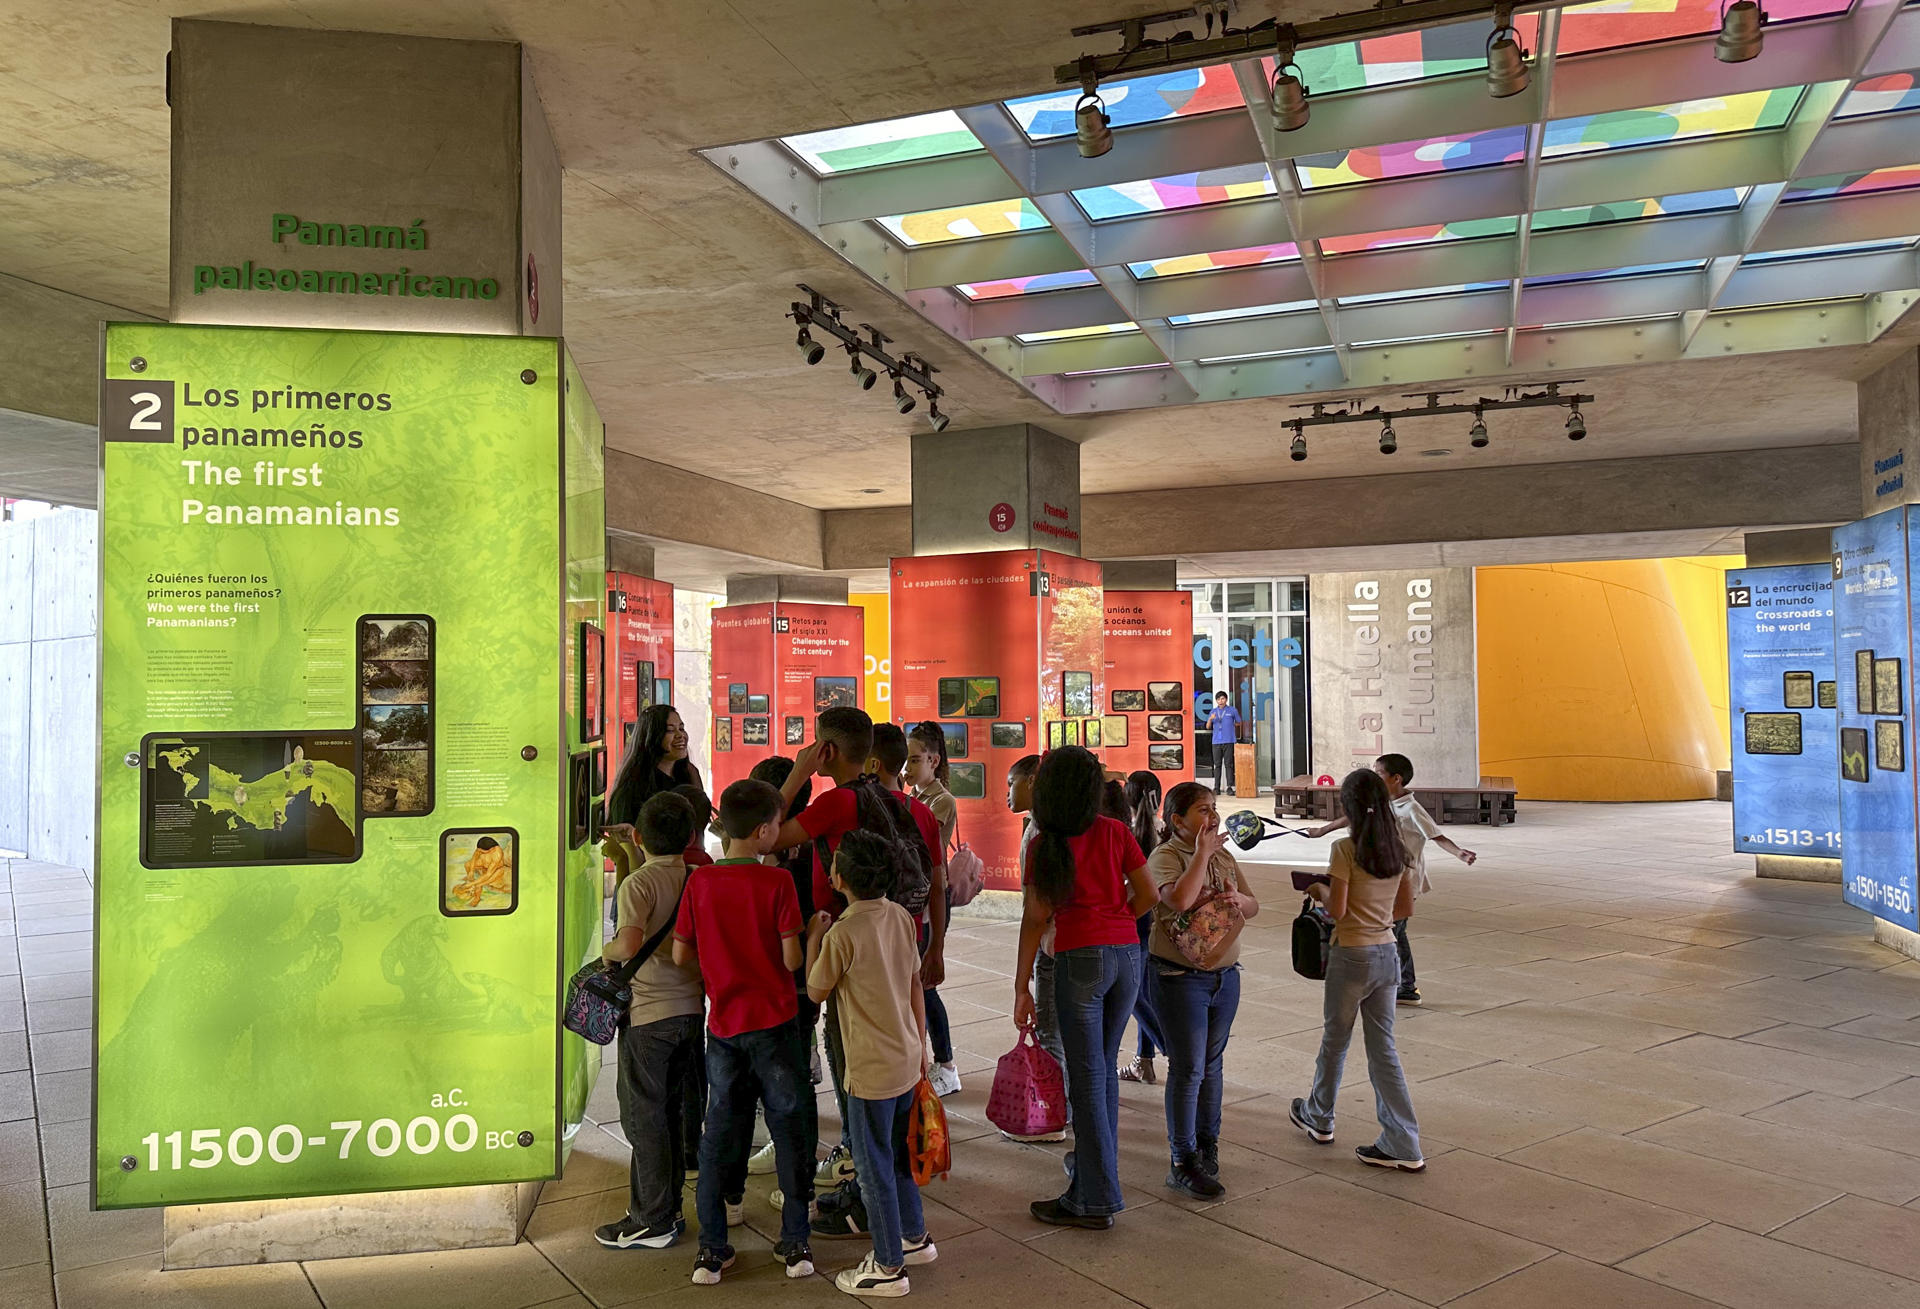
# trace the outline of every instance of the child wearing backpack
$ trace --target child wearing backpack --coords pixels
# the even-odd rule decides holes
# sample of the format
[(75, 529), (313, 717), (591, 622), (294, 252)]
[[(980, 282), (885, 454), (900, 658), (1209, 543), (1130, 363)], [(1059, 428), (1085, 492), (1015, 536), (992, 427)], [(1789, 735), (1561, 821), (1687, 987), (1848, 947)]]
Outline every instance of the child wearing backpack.
[(849, 903), (836, 922), (820, 912), (809, 927), (807, 980), (809, 997), (819, 1003), (831, 996), (844, 1018), (851, 1132), (858, 1169), (865, 1186), (873, 1250), (857, 1267), (839, 1272), (835, 1284), (850, 1295), (896, 1298), (910, 1291), (905, 1265), (933, 1263), (938, 1252), (926, 1227), (908, 1145), (908, 1124), (916, 1086), (926, 1070), (926, 1023), (916, 925), (905, 909), (885, 898), (895, 879), (896, 856), (890, 840), (869, 831), (852, 831), (839, 842), (830, 881)]

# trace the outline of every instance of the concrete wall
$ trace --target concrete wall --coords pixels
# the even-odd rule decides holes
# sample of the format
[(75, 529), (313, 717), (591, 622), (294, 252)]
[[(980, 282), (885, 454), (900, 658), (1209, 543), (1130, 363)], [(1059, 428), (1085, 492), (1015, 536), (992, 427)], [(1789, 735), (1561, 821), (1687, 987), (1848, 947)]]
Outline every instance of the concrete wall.
[(92, 870), (97, 719), (97, 514), (92, 510), (70, 509), (24, 522), (0, 523), (0, 848), (21, 850), (32, 857)]

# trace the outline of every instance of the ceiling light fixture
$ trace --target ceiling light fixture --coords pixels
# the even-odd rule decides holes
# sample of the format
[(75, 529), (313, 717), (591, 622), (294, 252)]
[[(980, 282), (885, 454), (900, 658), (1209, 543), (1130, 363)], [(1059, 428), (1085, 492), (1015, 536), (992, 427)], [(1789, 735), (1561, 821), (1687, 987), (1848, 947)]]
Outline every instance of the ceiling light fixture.
[(1097, 92), (1097, 79), (1091, 68), (1091, 60), (1083, 57), (1082, 94), (1074, 109), (1076, 145), (1081, 158), (1094, 158), (1106, 155), (1113, 148), (1113, 137), (1110, 126), (1110, 117), (1106, 114), (1104, 104)]
[(1531, 82), (1526, 52), (1520, 43), (1520, 35), (1513, 26), (1511, 6), (1503, 4), (1495, 10), (1494, 27), (1486, 41), (1487, 85), (1489, 95), (1495, 98), (1505, 98), (1524, 92)]
[(916, 406), (916, 400), (907, 394), (898, 372), (893, 375), (893, 387), (894, 405), (897, 412), (904, 415), (911, 412)]
[[(1443, 403), (1441, 398), (1463, 394), (1458, 391), (1441, 390), (1410, 393), (1406, 398), (1425, 401), (1420, 405), (1390, 409), (1368, 404), (1365, 397), (1356, 396), (1341, 400), (1323, 400), (1294, 405), (1295, 409), (1311, 411), (1306, 416), (1285, 420), (1284, 425), (1293, 431), (1293, 459), (1304, 459), (1304, 428), (1355, 422), (1380, 422), (1379, 448), (1383, 454), (1396, 453), (1399, 444), (1393, 423), (1402, 418), (1465, 414), (1473, 416), (1468, 437), (1473, 448), (1482, 449), (1490, 444), (1484, 413), (1490, 410), (1541, 408), (1563, 408), (1569, 411), (1565, 429), (1569, 440), (1580, 441), (1588, 435), (1581, 406), (1596, 401), (1592, 394), (1562, 394), (1561, 387), (1577, 385), (1579, 378), (1545, 383), (1533, 388), (1521, 385), (1506, 386), (1503, 398), (1478, 397), (1472, 400)], [(1432, 457), (1451, 452), (1422, 451)]]
[(1587, 429), (1577, 401), (1573, 405), (1566, 423), (1566, 436), (1571, 441), (1581, 441), (1587, 436)]
[(1764, 40), (1763, 29), (1768, 17), (1754, 0), (1738, 0), (1729, 7), (1723, 0), (1721, 30), (1715, 41), (1714, 51), (1716, 60), (1725, 63), (1737, 63), (1751, 60), (1761, 53)]
[(1382, 418), (1382, 432), (1379, 438), (1379, 449), (1382, 454), (1391, 455), (1397, 451), (1397, 437), (1390, 418)]
[(1302, 424), (1294, 422), (1294, 435), (1291, 442), (1290, 457), (1293, 461), (1298, 462), (1305, 461), (1308, 455), (1307, 443)]
[(826, 351), (824, 346), (814, 341), (808, 329), (802, 326), (797, 334), (796, 343), (806, 362), (810, 366), (818, 364), (824, 357)]
[(933, 431), (937, 433), (945, 431), (949, 425), (951, 420), (950, 416), (942, 413), (939, 409), (936, 401), (930, 400), (928, 408), (928, 420)]
[(1482, 412), (1479, 408), (1474, 408), (1473, 413), (1474, 420), (1470, 430), (1470, 445), (1475, 448), (1485, 448), (1491, 443)]
[(870, 390), (877, 383), (877, 372), (866, 366), (861, 352), (857, 347), (849, 345), (846, 349), (850, 360), (850, 373), (856, 380), (861, 391)]
[(1298, 130), (1309, 122), (1311, 111), (1308, 101), (1308, 92), (1294, 57), (1294, 28), (1288, 26), (1279, 29), (1274, 77), (1270, 89), (1270, 104), (1276, 131), (1287, 132)]
[(850, 325), (843, 320), (843, 308), (804, 283), (798, 287), (808, 299), (792, 302), (786, 316), (798, 324), (796, 345), (809, 365), (820, 363), (828, 347), (813, 339), (814, 330), (833, 337), (849, 356), (849, 372), (863, 391), (874, 388), (882, 371), (893, 381), (893, 398), (897, 412), (904, 415), (915, 409), (919, 401), (905, 393), (908, 386), (916, 387), (928, 401), (930, 418), (935, 419), (935, 430), (944, 430), (948, 420), (938, 414), (936, 402), (945, 392), (933, 377), (939, 370), (912, 351), (895, 356), (886, 349), (892, 338), (869, 323)]

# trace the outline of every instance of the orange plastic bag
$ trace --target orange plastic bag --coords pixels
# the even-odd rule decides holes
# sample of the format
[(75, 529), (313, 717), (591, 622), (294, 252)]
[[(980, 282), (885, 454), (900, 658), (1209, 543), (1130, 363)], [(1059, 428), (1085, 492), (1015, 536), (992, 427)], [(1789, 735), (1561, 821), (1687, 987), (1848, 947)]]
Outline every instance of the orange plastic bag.
[(951, 1166), (950, 1138), (944, 1108), (927, 1078), (923, 1076), (916, 1087), (909, 1117), (907, 1136), (913, 1176), (917, 1186), (924, 1187), (937, 1177), (945, 1177)]

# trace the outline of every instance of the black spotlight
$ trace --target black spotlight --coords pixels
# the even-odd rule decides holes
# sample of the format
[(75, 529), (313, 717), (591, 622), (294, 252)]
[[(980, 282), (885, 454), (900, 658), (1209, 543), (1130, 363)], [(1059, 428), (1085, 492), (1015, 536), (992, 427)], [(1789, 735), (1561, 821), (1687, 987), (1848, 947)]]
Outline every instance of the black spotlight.
[(848, 347), (850, 363), (850, 374), (856, 379), (861, 390), (871, 390), (877, 381), (877, 373), (864, 364), (861, 354), (854, 348)]
[(904, 415), (911, 412), (916, 406), (916, 400), (907, 394), (900, 379), (895, 377), (893, 383), (894, 406), (897, 412)]
[(825, 347), (813, 340), (808, 329), (804, 326), (798, 332), (796, 343), (806, 362), (809, 366), (818, 364), (824, 357), (826, 352)]
[(1379, 448), (1381, 453), (1391, 455), (1397, 451), (1397, 437), (1390, 420), (1383, 422), (1382, 429), (1379, 440)]
[(1291, 442), (1290, 458), (1297, 462), (1306, 460), (1308, 454), (1307, 449), (1307, 442), (1303, 432), (1297, 430)]
[(1587, 436), (1587, 428), (1580, 410), (1576, 406), (1571, 409), (1570, 414), (1566, 422), (1566, 436), (1571, 441), (1581, 441)]
[(928, 407), (928, 419), (933, 431), (937, 433), (945, 431), (949, 425), (951, 420), (949, 415), (943, 414), (938, 408), (937, 401), (930, 400)]
[(1470, 430), (1470, 445), (1475, 448), (1484, 448), (1488, 446), (1490, 438), (1481, 412), (1477, 408), (1474, 412), (1474, 420)]

